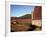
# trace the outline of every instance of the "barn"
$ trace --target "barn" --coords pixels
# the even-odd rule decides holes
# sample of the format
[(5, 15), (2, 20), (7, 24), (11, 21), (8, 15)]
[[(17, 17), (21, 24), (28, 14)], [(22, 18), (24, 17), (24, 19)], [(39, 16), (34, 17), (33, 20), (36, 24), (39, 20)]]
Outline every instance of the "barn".
[(33, 13), (32, 11), (32, 25), (34, 25), (41, 26), (42, 24), (41, 20), (42, 22), (42, 7), (40, 6), (35, 6), (34, 11)]

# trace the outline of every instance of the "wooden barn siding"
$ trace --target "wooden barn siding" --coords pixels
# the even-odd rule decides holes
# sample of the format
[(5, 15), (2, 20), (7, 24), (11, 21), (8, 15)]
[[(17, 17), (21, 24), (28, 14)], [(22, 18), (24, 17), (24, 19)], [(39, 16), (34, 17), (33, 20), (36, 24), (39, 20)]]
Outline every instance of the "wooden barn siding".
[(37, 20), (42, 19), (42, 7), (41, 6), (37, 6), (34, 8), (33, 17), (32, 15), (33, 19), (33, 20)]

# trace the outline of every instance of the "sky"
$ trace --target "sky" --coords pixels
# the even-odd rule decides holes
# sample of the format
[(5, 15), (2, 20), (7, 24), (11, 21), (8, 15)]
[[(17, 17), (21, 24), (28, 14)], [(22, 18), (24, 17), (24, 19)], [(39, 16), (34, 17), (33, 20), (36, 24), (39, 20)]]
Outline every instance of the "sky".
[(31, 14), (34, 9), (34, 6), (24, 5), (11, 5), (10, 8), (11, 17), (17, 17), (22, 16), (26, 14)]

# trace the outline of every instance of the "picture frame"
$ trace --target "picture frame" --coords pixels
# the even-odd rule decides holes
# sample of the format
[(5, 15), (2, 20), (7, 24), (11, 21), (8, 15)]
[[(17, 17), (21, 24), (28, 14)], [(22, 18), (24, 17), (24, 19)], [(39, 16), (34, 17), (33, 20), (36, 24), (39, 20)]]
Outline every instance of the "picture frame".
[[(15, 37), (15, 34), (20, 35), (21, 35), (25, 34), (23, 35), (27, 34), (26, 35), (30, 34), (30, 35), (34, 34), (38, 34), (46, 32), (45, 31), (43, 23), (42, 26), (42, 31), (34, 31), (22, 32), (10, 32), (10, 15), (11, 17), (10, 12), (10, 7), (11, 3), (13, 5), (27, 5), (38, 6), (42, 6), (43, 7), (43, 4), (38, 3), (40, 4), (36, 3), (31, 3), (19, 2), (6, 2), (6, 36), (12, 37), (11, 36)], [(43, 9), (44, 8), (42, 8), (42, 9)], [(42, 12), (43, 12), (43, 11), (42, 10)], [(42, 20), (43, 20), (43, 19), (42, 18)]]

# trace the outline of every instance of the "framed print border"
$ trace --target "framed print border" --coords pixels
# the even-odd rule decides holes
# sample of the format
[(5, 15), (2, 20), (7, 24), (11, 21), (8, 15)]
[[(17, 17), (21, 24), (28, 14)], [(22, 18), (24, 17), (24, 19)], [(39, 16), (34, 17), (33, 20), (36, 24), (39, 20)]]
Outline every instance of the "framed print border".
[[(20, 34), (23, 34), (24, 33), (24, 34), (39, 34), (45, 32), (44, 25), (42, 24), (42, 31), (28, 31), (28, 32), (21, 32), (21, 33), (20, 32), (10, 32), (10, 5), (13, 4), (15, 5), (16, 4), (16, 5), (32, 5), (32, 6), (42, 6), (43, 7), (44, 4), (40, 4), (40, 3), (25, 3), (25, 2), (6, 2), (6, 32), (5, 33), (6, 33), (6, 36), (9, 36), (9, 37), (13, 36), (13, 37), (15, 37), (15, 34), (19, 34), (20, 33)], [(43, 13), (43, 9), (42, 9), (42, 13)], [(43, 19), (42, 19), (43, 20)], [(43, 22), (43, 21), (42, 21)]]

